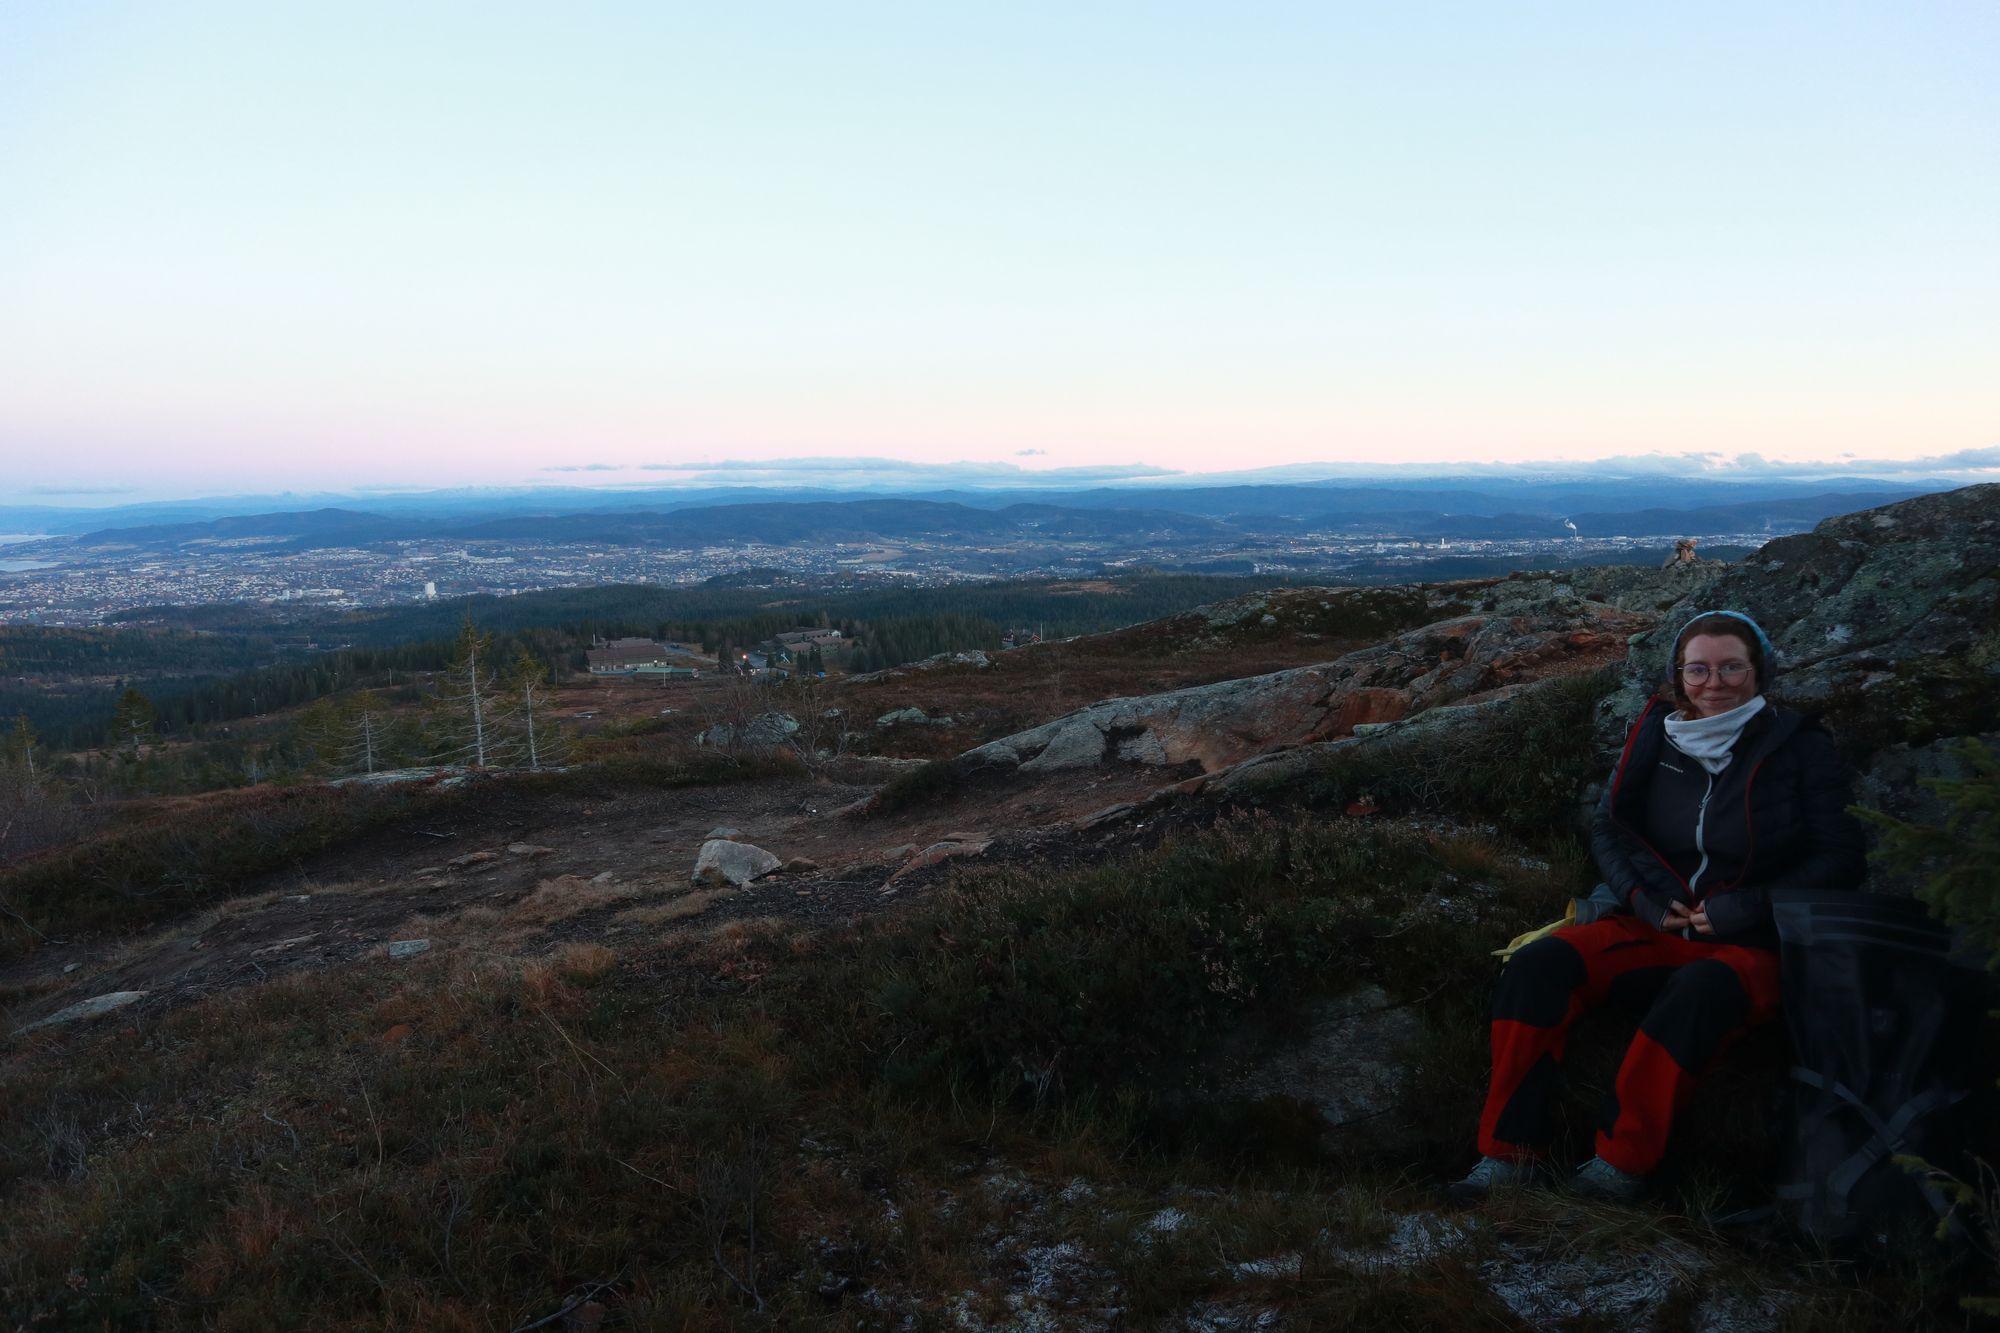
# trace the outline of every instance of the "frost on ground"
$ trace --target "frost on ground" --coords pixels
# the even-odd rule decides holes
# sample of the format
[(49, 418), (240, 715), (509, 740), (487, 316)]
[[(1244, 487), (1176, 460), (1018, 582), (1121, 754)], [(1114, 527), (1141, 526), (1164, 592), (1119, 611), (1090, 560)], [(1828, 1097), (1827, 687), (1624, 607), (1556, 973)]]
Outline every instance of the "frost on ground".
[(970, 1333), (1090, 1333), (1115, 1326), (1122, 1311), (1116, 1303), (1120, 1290), (1112, 1271), (1095, 1263), (1091, 1255), (1079, 1244), (1067, 1240), (1050, 1245), (1027, 1245), (1014, 1254), (1016, 1270), (1002, 1298), (1007, 1312), (993, 1321), (980, 1314), (978, 1293), (964, 1292), (949, 1305), (954, 1326)]
[(1368, 1248), (1334, 1246), (1329, 1249), (1329, 1257), (1345, 1266), (1365, 1271), (1406, 1269), (1435, 1260), (1464, 1244), (1472, 1235), (1474, 1227), (1430, 1212), (1397, 1215), (1388, 1238), (1380, 1245)]

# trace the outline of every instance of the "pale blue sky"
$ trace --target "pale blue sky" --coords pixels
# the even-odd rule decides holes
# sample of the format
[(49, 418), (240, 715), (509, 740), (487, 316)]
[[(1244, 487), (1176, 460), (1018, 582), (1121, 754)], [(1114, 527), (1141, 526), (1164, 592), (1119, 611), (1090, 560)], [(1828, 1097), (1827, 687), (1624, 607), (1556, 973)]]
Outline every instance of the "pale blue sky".
[(1128, 464), (1198, 470), (1306, 463), (1579, 459), (1660, 452), (1908, 459), (2000, 443), (2000, 4), (914, 5), (105, 4), (9, 0), (0, 19), (0, 494), (126, 484), (147, 492), (361, 484), (514, 484), (587, 462), (604, 482), (658, 480), (641, 465), (857, 455), (1054, 468)]

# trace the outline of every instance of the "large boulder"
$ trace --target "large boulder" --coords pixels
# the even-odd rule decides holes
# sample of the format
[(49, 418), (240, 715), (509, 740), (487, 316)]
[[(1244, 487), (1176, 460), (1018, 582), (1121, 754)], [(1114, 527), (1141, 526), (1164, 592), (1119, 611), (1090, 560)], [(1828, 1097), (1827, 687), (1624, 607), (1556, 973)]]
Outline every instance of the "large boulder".
[(1310, 1005), (1301, 1039), (1271, 1053), (1238, 1073), (1225, 1087), (1230, 1096), (1254, 1098), (1285, 1097), (1314, 1107), (1330, 1129), (1362, 1130), (1394, 1112), (1422, 1026), (1412, 1008), (1395, 1004), (1381, 988), (1370, 985)]
[(702, 845), (691, 877), (694, 884), (720, 887), (744, 885), (780, 868), (783, 863), (777, 856), (751, 844), (725, 839), (711, 839)]

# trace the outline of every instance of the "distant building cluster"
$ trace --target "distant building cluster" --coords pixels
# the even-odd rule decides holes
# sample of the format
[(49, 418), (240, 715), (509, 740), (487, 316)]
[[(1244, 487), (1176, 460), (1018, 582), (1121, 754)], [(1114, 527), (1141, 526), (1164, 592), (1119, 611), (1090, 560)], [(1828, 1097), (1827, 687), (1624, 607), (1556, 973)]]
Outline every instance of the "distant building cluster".
[(686, 650), (677, 645), (661, 644), (649, 638), (625, 637), (600, 642), (586, 652), (589, 675), (600, 677), (696, 678), (699, 673), (698, 669), (668, 658), (685, 656)]
[(813, 648), (837, 648), (846, 645), (840, 630), (828, 628), (812, 628), (784, 631), (775, 636), (775, 645), (784, 652), (795, 654), (809, 651)]

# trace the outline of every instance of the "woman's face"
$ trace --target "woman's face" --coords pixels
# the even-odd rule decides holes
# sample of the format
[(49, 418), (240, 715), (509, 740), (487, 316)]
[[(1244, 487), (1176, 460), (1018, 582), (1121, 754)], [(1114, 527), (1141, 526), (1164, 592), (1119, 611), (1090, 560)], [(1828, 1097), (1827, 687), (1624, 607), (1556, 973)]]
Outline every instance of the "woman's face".
[[(1726, 634), (1699, 634), (1690, 639), (1683, 649), (1681, 678), (1682, 688), (1689, 702), (1691, 716), (1698, 718), (1713, 716), (1743, 705), (1758, 693), (1760, 687), (1747, 644), (1737, 636)], [(1689, 668), (1694, 668), (1693, 676), (1706, 676), (1698, 681), (1690, 675)], [(1726, 679), (1740, 670), (1742, 674), (1734, 680)]]

